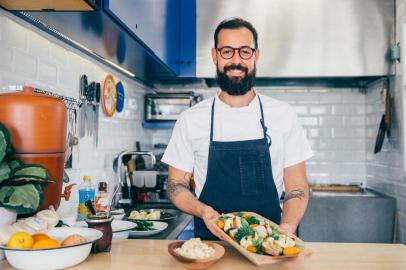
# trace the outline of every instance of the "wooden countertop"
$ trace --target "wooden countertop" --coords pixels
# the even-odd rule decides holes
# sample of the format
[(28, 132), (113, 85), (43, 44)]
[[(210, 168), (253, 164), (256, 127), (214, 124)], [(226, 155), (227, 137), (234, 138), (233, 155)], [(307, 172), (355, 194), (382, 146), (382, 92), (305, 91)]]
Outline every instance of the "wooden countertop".
[[(364, 244), (342, 243), (307, 243), (307, 247), (313, 253), (310, 258), (274, 264), (266, 265), (259, 267), (254, 265), (241, 255), (232, 247), (227, 244), (222, 242), (226, 249), (225, 256), (215, 264), (208, 269), (224, 270), (228, 269), (237, 270), (259, 269), (288, 270), (292, 269), (331, 270), (339, 269), (350, 270), (386, 270), (406, 269), (406, 246), (401, 244)], [(72, 269), (88, 270), (117, 269), (124, 270), (128, 269), (147, 270), (155, 270), (186, 269), (167, 252), (167, 245), (173, 241), (167, 240), (152, 240), (138, 239), (136, 240), (113, 240), (112, 251), (108, 253), (91, 254), (86, 260)], [(13, 269), (6, 261), (0, 261), (0, 269), (4, 270)]]

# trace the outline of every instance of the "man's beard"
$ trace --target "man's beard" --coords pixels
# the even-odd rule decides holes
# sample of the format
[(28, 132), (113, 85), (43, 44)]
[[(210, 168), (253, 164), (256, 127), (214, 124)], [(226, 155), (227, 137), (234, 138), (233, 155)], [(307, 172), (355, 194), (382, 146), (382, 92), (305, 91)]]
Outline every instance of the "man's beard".
[[(217, 82), (219, 86), (222, 90), (230, 95), (237, 96), (243, 95), (247, 93), (255, 85), (256, 67), (255, 65), (252, 72), (248, 74), (248, 68), (244, 67), (240, 65), (232, 64), (232, 65), (224, 67), (224, 71), (222, 73), (217, 66)], [(239, 77), (230, 77), (226, 75), (227, 71), (233, 69), (242, 70), (245, 74), (245, 76), (241, 78)]]

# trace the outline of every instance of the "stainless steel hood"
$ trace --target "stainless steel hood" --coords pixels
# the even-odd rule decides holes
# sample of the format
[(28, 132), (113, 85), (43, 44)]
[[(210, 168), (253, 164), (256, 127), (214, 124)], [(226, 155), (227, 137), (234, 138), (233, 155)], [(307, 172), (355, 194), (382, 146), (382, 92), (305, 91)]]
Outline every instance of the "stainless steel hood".
[(386, 57), (388, 50), (394, 39), (394, 30), (395, 0), (341, 0), (337, 1), (323, 0), (197, 0), (197, 26), (196, 76), (202, 78), (213, 78), (215, 74), (215, 68), (211, 60), (210, 49), (214, 46), (213, 33), (218, 23), (227, 18), (238, 16), (252, 22), (259, 35), (258, 41), (261, 54), (257, 67), (257, 77), (281, 78), (294, 77), (298, 78), (319, 77), (342, 77), (375, 76), (387, 75), (389, 71), (389, 63)]

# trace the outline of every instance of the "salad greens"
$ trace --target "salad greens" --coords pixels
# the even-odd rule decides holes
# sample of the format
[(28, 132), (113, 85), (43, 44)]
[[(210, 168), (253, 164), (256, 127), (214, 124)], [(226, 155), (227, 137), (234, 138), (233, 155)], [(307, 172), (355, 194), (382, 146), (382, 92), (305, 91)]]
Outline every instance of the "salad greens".
[(148, 231), (155, 230), (155, 228), (153, 226), (153, 222), (144, 220), (130, 220), (138, 225), (137, 226), (137, 227), (132, 230), (141, 231)]
[(241, 239), (247, 236), (254, 234), (254, 230), (251, 227), (247, 226), (242, 226), (241, 229), (240, 227), (234, 237), (237, 242), (240, 243)]

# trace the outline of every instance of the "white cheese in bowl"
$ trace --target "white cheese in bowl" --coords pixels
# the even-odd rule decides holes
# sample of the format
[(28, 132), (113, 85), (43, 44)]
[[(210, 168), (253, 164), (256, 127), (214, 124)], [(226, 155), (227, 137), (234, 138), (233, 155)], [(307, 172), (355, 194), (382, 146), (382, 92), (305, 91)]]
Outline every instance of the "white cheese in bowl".
[(183, 245), (179, 248), (174, 249), (175, 252), (182, 256), (194, 259), (203, 259), (208, 258), (214, 255), (215, 251), (213, 248), (202, 242), (201, 242), (200, 238), (191, 238), (191, 239), (183, 243)]

